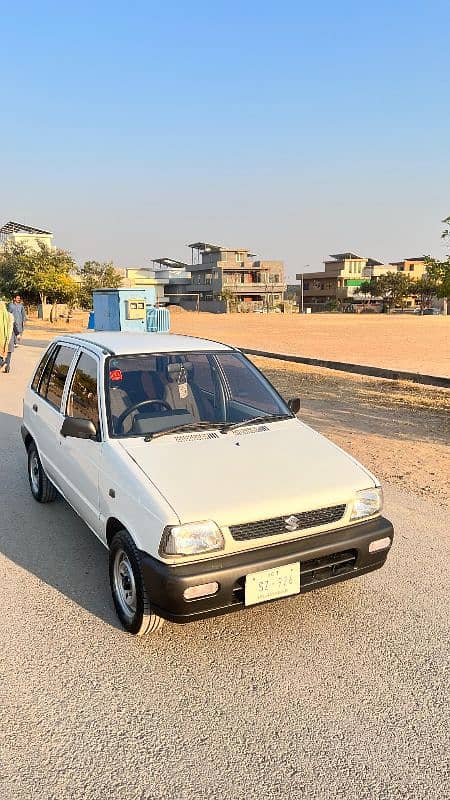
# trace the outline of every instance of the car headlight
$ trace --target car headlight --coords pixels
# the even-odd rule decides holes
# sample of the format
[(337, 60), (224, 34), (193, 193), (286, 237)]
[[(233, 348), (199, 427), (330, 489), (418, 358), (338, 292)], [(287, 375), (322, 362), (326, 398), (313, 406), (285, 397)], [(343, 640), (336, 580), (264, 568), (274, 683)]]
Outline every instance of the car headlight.
[(191, 555), (218, 550), (222, 550), (224, 546), (224, 539), (221, 531), (214, 521), (202, 521), (199, 522), (167, 527), (164, 531), (161, 542), (160, 553), (168, 555)]
[(350, 520), (356, 520), (372, 516), (381, 512), (383, 503), (382, 490), (380, 487), (375, 487), (357, 492), (353, 501), (352, 509), (351, 513)]

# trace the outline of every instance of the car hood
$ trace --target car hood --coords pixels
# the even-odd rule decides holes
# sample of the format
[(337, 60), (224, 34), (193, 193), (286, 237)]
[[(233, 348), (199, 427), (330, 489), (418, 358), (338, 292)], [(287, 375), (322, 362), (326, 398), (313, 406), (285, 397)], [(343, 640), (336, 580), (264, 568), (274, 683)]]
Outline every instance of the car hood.
[(121, 440), (122, 447), (166, 499), (182, 523), (211, 519), (221, 526), (225, 526), (321, 508), (350, 501), (356, 491), (377, 485), (376, 479), (354, 459), (318, 433), (296, 419), (245, 427), (223, 434), (216, 430), (172, 434), (156, 438), (148, 442), (133, 438)]

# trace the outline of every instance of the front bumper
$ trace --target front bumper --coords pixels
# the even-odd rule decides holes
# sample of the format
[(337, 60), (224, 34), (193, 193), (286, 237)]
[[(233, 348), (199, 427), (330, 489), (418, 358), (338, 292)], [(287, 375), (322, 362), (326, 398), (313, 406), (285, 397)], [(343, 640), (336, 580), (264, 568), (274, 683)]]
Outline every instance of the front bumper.
[[(386, 560), (389, 549), (369, 554), (369, 542), (386, 537), (394, 538), (392, 523), (382, 517), (374, 519), (335, 530), (301, 538), (297, 540), (185, 565), (169, 566), (141, 551), (144, 581), (151, 604), (157, 614), (173, 622), (183, 623), (206, 617), (219, 615), (244, 608), (245, 576), (252, 572), (273, 568), (300, 561), (301, 593), (344, 580), (358, 576), (381, 567)], [(187, 587), (215, 581), (220, 585), (216, 595), (196, 600), (184, 600), (183, 593)]]

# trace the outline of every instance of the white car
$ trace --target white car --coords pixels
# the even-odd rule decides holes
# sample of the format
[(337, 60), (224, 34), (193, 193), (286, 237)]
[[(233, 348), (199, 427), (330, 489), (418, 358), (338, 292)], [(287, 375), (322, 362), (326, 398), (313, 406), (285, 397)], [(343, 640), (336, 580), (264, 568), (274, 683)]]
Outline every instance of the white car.
[(28, 455), (30, 489), (37, 502), (51, 502), (60, 493), (109, 550), (111, 590), (116, 610), (125, 630), (138, 635), (158, 629), (164, 619), (185, 622), (296, 594), (366, 573), (383, 566), (393, 539), (393, 526), (381, 516), (382, 491), (375, 477), (351, 457), (298, 419), (299, 400), (287, 404), (258, 370), (238, 349), (211, 341), (169, 334), (91, 333), (58, 337), (49, 345), (25, 392), (22, 434)]

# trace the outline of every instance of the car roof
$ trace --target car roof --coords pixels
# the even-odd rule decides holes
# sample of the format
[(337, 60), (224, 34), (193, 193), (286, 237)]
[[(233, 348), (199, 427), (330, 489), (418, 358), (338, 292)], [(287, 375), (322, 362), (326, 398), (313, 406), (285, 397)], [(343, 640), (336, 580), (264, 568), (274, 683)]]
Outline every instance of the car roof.
[(151, 353), (232, 350), (233, 348), (227, 345), (213, 341), (185, 335), (131, 332), (102, 332), (86, 331), (85, 333), (69, 334), (58, 337), (60, 340), (71, 341), (79, 345), (93, 345), (110, 354), (117, 355)]

